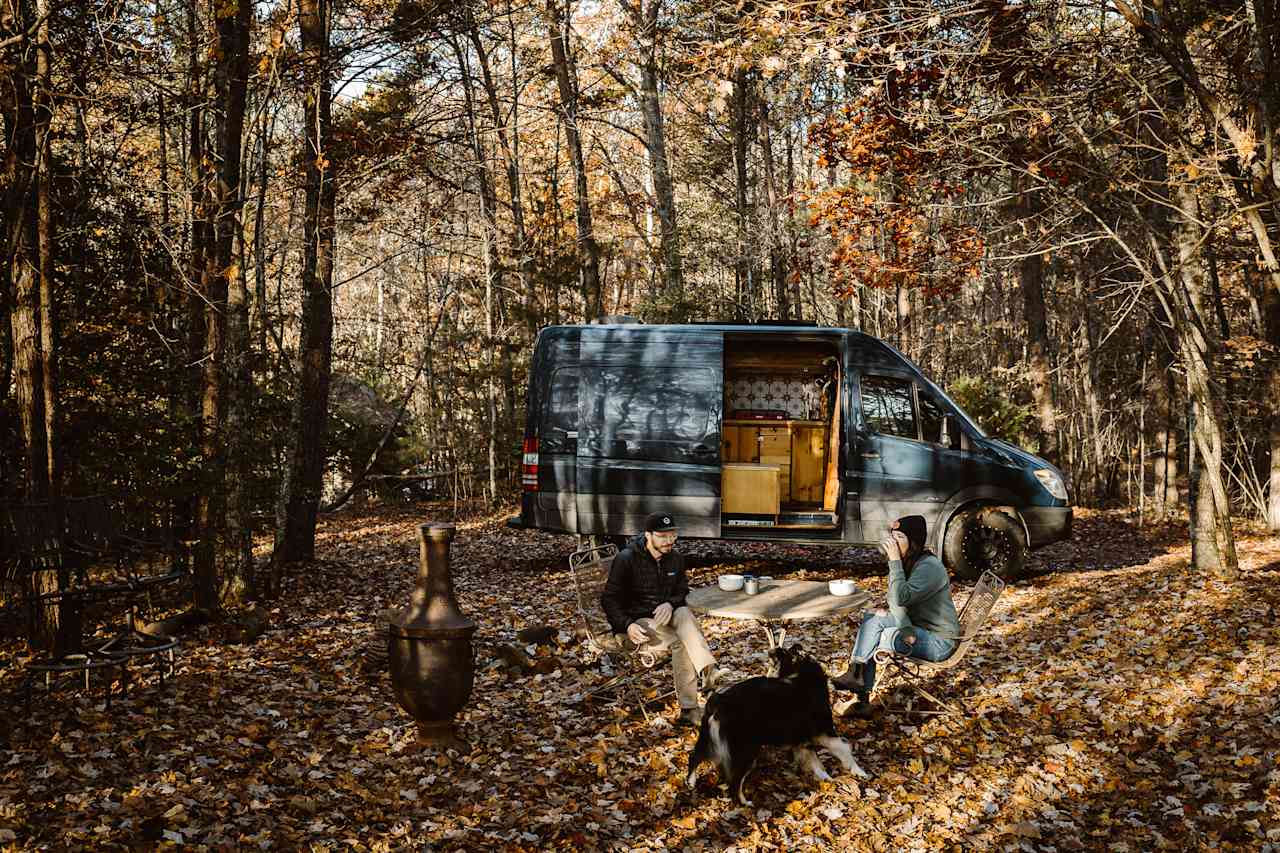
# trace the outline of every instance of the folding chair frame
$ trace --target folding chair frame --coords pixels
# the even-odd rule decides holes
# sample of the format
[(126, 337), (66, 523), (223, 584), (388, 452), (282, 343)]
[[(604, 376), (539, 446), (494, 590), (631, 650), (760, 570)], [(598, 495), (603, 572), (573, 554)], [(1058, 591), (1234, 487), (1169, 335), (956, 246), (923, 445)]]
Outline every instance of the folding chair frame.
[[(605, 693), (629, 695), (629, 704), (637, 704), (648, 723), (651, 718), (646, 706), (649, 701), (674, 695), (674, 688), (647, 699), (641, 688), (642, 682), (652, 675), (658, 662), (669, 656), (669, 651), (646, 648), (630, 649), (616, 642), (612, 629), (603, 611), (600, 601), (614, 559), (619, 551), (612, 543), (578, 550), (570, 555), (570, 571), (575, 587), (575, 609), (584, 644), (597, 661), (607, 658), (619, 671), (617, 675), (581, 694), (582, 702)], [(567, 695), (566, 699), (580, 695), (575, 692)]]

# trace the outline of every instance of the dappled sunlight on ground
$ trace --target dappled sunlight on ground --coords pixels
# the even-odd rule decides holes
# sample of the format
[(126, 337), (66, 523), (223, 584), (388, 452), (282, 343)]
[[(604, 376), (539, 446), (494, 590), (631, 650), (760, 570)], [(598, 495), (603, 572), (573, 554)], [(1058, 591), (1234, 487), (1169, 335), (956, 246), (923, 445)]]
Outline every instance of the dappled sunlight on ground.
[[(161, 691), (149, 680), (106, 709), (100, 688), (86, 696), (69, 687), (35, 697), (30, 717), (15, 712), (0, 753), (0, 843), (60, 848), (153, 847), (167, 840), (222, 849), (622, 849), (1043, 850), (1262, 849), (1280, 844), (1280, 772), (1277, 768), (1280, 541), (1248, 536), (1241, 542), (1243, 577), (1230, 583), (1191, 573), (1186, 543), (1167, 529), (1141, 535), (1115, 514), (1082, 517), (1075, 540), (1037, 553), (1029, 579), (1011, 585), (996, 608), (988, 632), (956, 669), (937, 674), (930, 689), (966, 701), (972, 713), (958, 717), (880, 715), (836, 723), (871, 780), (816, 783), (781, 753), (767, 753), (748, 784), (753, 810), (731, 805), (708, 767), (691, 793), (681, 781), (694, 733), (673, 728), (674, 700), (657, 701), (649, 723), (636, 708), (571, 700), (606, 677), (574, 637), (568, 537), (506, 529), (503, 514), (465, 519), (452, 549), (459, 602), (477, 622), (475, 689), (459, 720), (474, 749), (468, 756), (417, 751), (408, 719), (394, 703), (385, 674), (368, 669), (366, 654), (378, 611), (406, 603), (417, 566), (416, 524), (445, 510), (421, 506), (331, 515), (319, 531), (316, 563), (289, 573), (286, 600), (272, 607), (270, 630), (252, 645), (232, 645), (216, 624), (183, 642), (176, 677)], [(685, 541), (694, 586), (729, 570), (817, 580), (851, 576), (878, 600), (885, 594), (884, 572), (867, 551)], [(763, 670), (765, 635), (747, 622), (706, 618), (703, 626), (721, 665), (743, 678)], [(787, 633), (833, 670), (841, 669), (853, 634), (853, 620), (793, 625)], [(522, 647), (530, 665), (518, 668), (500, 653), (520, 628), (544, 624), (560, 629), (550, 645)], [(18, 700), (20, 647), (3, 645), (5, 695)], [(669, 668), (659, 665), (653, 686), (669, 687)], [(902, 704), (887, 686), (888, 705)]]

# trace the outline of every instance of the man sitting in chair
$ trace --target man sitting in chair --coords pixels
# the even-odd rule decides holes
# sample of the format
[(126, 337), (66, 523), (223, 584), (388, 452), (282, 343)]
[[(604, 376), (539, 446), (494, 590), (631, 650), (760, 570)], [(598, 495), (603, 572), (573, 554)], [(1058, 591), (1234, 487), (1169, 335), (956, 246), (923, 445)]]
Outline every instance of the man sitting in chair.
[(675, 690), (681, 709), (680, 721), (696, 728), (701, 722), (702, 710), (698, 703), (699, 681), (703, 692), (710, 693), (720, 679), (720, 673), (695, 618), (686, 605), (688, 585), (683, 556), (673, 550), (678, 535), (673, 515), (657, 511), (646, 518), (643, 533), (634, 537), (614, 559), (600, 602), (615, 634), (623, 635), (635, 646), (671, 651)]
[(959, 619), (950, 592), (950, 580), (943, 564), (926, 546), (927, 524), (922, 515), (899, 518), (879, 545), (888, 560), (888, 610), (866, 611), (851, 652), (851, 663), (844, 673), (831, 680), (834, 687), (855, 692), (859, 697), (853, 713), (865, 717), (870, 713), (869, 698), (874, 685), (876, 668), (874, 655), (878, 648), (891, 649), (899, 654), (931, 661), (942, 661), (954, 652), (960, 632)]

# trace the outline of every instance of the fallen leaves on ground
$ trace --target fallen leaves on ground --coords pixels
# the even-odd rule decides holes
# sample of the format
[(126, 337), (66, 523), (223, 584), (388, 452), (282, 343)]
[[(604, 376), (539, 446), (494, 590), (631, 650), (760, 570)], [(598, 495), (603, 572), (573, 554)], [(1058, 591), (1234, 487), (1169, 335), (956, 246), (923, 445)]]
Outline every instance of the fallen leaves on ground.
[[(321, 528), (316, 563), (291, 576), (267, 632), (253, 644), (228, 643), (216, 624), (183, 641), (175, 675), (161, 688), (142, 666), (143, 682), (107, 707), (102, 689), (35, 691), (29, 715), (21, 708), (19, 645), (2, 647), (12, 726), (0, 752), (0, 845), (19, 848), (355, 849), (866, 850), (1280, 850), (1280, 768), (1276, 607), (1280, 596), (1280, 542), (1260, 536), (1241, 540), (1243, 578), (1229, 583), (1190, 572), (1185, 536), (1138, 532), (1114, 515), (1079, 512), (1074, 540), (1034, 554), (1029, 579), (1008, 588), (992, 618), (989, 633), (955, 670), (939, 674), (933, 689), (966, 700), (972, 713), (961, 717), (884, 715), (836, 723), (871, 780), (816, 782), (779, 753), (768, 753), (749, 781), (750, 810), (730, 803), (708, 767), (692, 792), (681, 781), (695, 733), (673, 727), (674, 702), (658, 703), (648, 723), (639, 710), (573, 700), (610, 674), (575, 638), (567, 537), (506, 529), (496, 517), (461, 523), (453, 549), (454, 580), (461, 608), (477, 621), (475, 688), (458, 721), (473, 750), (465, 755), (418, 749), (411, 724), (366, 653), (379, 612), (406, 604), (416, 570), (415, 523), (434, 517), (425, 509), (330, 517)], [(884, 574), (870, 551), (686, 541), (695, 586), (727, 570), (819, 579), (850, 575), (876, 595), (884, 595)], [(722, 666), (744, 677), (763, 668), (764, 635), (745, 623), (708, 618), (703, 626)], [(838, 671), (852, 624), (796, 624), (788, 634)], [(521, 644), (516, 632), (540, 624), (555, 628), (544, 645)]]

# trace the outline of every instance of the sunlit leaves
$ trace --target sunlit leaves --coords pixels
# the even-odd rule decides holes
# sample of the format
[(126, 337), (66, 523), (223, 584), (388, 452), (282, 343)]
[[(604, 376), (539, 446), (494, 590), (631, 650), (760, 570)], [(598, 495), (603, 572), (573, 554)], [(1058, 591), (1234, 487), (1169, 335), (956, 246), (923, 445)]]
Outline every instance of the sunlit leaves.
[[(565, 693), (606, 677), (572, 636), (572, 589), (564, 566), (567, 538), (505, 529), (500, 517), (462, 522), (454, 548), (454, 579), (462, 609), (478, 621), (475, 692), (460, 718), (474, 749), (468, 756), (420, 751), (382, 673), (364, 666), (373, 613), (407, 599), (416, 559), (413, 524), (450, 513), (448, 505), (423, 506), (418, 512), (348, 516), (323, 523), (316, 543), (321, 561), (290, 581), (289, 604), (273, 613), (271, 630), (252, 646), (222, 644), (217, 626), (183, 643), (177, 677), (163, 693), (148, 682), (107, 711), (99, 695), (36, 694), (31, 719), (19, 719), (0, 755), (0, 840), (23, 848), (194, 845), (231, 849), (635, 849), (1020, 850), (1185, 849), (1187, 838), (1221, 849), (1259, 849), (1273, 841), (1280, 816), (1274, 735), (1280, 668), (1274, 660), (1279, 542), (1258, 537), (1242, 542), (1246, 577), (1230, 584), (1189, 573), (1185, 537), (1163, 529), (1140, 534), (1118, 516), (1078, 511), (1075, 539), (1035, 553), (1032, 578), (1005, 592), (986, 637), (954, 673), (932, 687), (968, 701), (972, 714), (953, 718), (894, 716), (836, 723), (873, 779), (816, 784), (780, 753), (767, 752), (751, 780), (755, 809), (731, 805), (707, 770), (692, 793), (679, 780), (694, 734), (671, 729), (672, 705), (658, 706), (652, 726), (638, 713), (620, 716), (608, 705), (565, 702)], [(819, 578), (851, 573), (876, 595), (884, 592), (883, 568), (863, 553), (779, 545), (688, 541), (695, 585), (711, 581), (727, 564), (769, 574)], [(703, 624), (720, 662), (744, 676), (760, 670), (763, 640), (749, 625), (707, 619)], [(493, 648), (524, 625), (549, 622), (561, 628), (549, 645), (525, 649), (545, 670), (518, 676), (494, 659)], [(834, 668), (849, 646), (849, 624), (806, 623), (788, 632)]]

